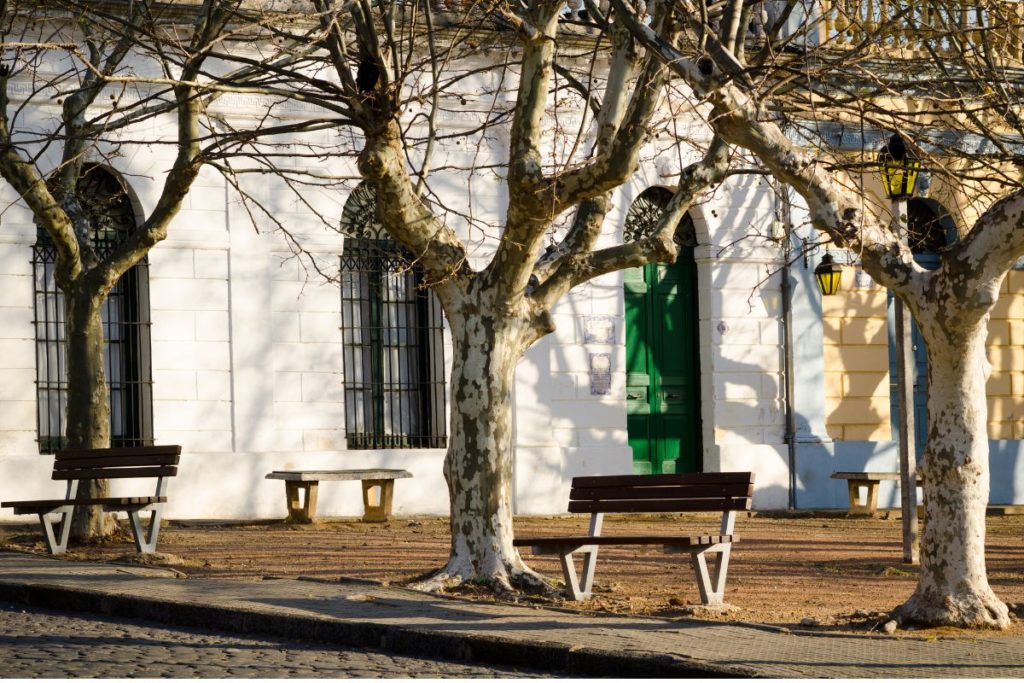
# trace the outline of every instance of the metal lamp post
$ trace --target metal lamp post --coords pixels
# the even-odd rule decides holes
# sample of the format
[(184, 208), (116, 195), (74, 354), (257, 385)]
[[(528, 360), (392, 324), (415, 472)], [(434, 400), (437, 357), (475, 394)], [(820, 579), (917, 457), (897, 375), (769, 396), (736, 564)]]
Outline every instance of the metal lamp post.
[[(909, 313), (899, 297), (895, 297), (894, 305), (898, 403), (899, 415), (899, 449), (904, 562), (917, 564), (919, 559), (916, 485), (917, 486), (914, 425), (912, 375), (914, 360), (911, 334), (912, 322)], [(882, 183), (891, 202), (892, 226), (901, 240), (907, 245), (909, 236), (907, 212), (907, 202), (914, 192), (921, 164), (912, 151), (908, 150), (901, 136), (894, 132), (879, 156)]]

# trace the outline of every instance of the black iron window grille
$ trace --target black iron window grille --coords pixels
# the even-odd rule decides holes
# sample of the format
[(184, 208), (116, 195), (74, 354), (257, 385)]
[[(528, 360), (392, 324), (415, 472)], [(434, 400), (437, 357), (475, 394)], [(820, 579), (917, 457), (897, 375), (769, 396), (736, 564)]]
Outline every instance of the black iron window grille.
[[(152, 445), (153, 439), (149, 285), (148, 262), (144, 259), (125, 274), (114, 286), (103, 305), (101, 312), (105, 342), (105, 371), (109, 392), (112, 447)], [(33, 249), (34, 301), (36, 341), (38, 440), (40, 453), (52, 453), (66, 446), (67, 373), (64, 298), (55, 282), (56, 249), (46, 233), (40, 229)], [(79, 194), (93, 198), (91, 202), (103, 214), (94, 220), (93, 245), (101, 255), (113, 248), (136, 225), (128, 197), (117, 178), (97, 165), (84, 171), (78, 188)]]
[(375, 206), (372, 190), (361, 184), (346, 204), (343, 220), (346, 236), (341, 263), (341, 288), (344, 388), (347, 445), (350, 449), (443, 448), (446, 444), (443, 328), (441, 307), (435, 296), (423, 286), (423, 273), (401, 246), (386, 238), (375, 219)]
[[(653, 186), (644, 190), (630, 206), (624, 224), (624, 242), (632, 242), (651, 236), (657, 227), (662, 215), (672, 199), (673, 193), (664, 187)], [(697, 246), (696, 230), (691, 215), (687, 211), (677, 224), (673, 239), (679, 247), (692, 247)]]

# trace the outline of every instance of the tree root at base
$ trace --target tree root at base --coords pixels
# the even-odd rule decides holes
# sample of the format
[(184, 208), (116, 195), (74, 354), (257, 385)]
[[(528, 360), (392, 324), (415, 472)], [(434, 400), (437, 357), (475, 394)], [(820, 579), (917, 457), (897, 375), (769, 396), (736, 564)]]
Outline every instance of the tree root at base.
[(986, 629), (1001, 630), (1009, 628), (1011, 622), (1007, 605), (990, 592), (987, 596), (974, 593), (957, 594), (940, 597), (922, 595), (916, 592), (908, 601), (894, 610), (892, 614), (901, 624), (915, 624), (927, 626), (948, 626), (967, 629)]
[(439, 570), (427, 578), (409, 585), (408, 588), (431, 593), (442, 592), (466, 586), (474, 586), (488, 589), (500, 598), (514, 600), (525, 594), (554, 598), (560, 596), (560, 591), (551, 585), (545, 577), (524, 565), (514, 566), (507, 564), (497, 571), (489, 573), (466, 571), (466, 563), (453, 560), (444, 568)]

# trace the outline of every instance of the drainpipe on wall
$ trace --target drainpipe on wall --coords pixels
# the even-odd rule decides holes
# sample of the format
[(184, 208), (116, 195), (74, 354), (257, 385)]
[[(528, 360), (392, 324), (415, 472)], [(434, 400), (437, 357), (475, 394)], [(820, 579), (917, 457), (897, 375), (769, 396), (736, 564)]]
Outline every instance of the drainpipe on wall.
[(784, 380), (785, 433), (784, 440), (787, 446), (788, 458), (788, 506), (791, 510), (796, 508), (796, 420), (793, 402), (794, 386), (794, 362), (793, 345), (791, 263), (792, 232), (791, 209), (788, 190), (784, 185), (774, 185), (776, 197), (779, 203), (778, 211), (782, 224), (785, 243), (784, 256), (785, 261), (781, 274), (781, 285), (783, 328), (784, 366), (783, 370)]

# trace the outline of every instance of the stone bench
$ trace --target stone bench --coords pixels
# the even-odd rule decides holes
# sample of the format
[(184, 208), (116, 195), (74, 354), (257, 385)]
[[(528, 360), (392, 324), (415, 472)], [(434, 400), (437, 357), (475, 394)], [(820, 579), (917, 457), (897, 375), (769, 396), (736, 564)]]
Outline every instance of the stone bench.
[[(370, 522), (386, 521), (391, 515), (394, 484), (395, 479), (413, 477), (408, 471), (397, 469), (351, 469), (347, 470), (302, 470), (274, 471), (266, 475), (265, 479), (276, 479), (285, 481), (288, 515), (285, 521), (295, 523), (311, 523), (315, 521), (318, 487), (320, 481), (361, 481), (364, 510), (363, 521)], [(304, 501), (300, 502), (300, 490), (304, 492)]]
[[(877, 511), (878, 488), (881, 481), (894, 481), (899, 485), (901, 474), (893, 472), (833, 472), (830, 478), (846, 480), (848, 485), (848, 492), (850, 515), (874, 516)], [(864, 505), (860, 503), (860, 488), (866, 488), (866, 497)]]

